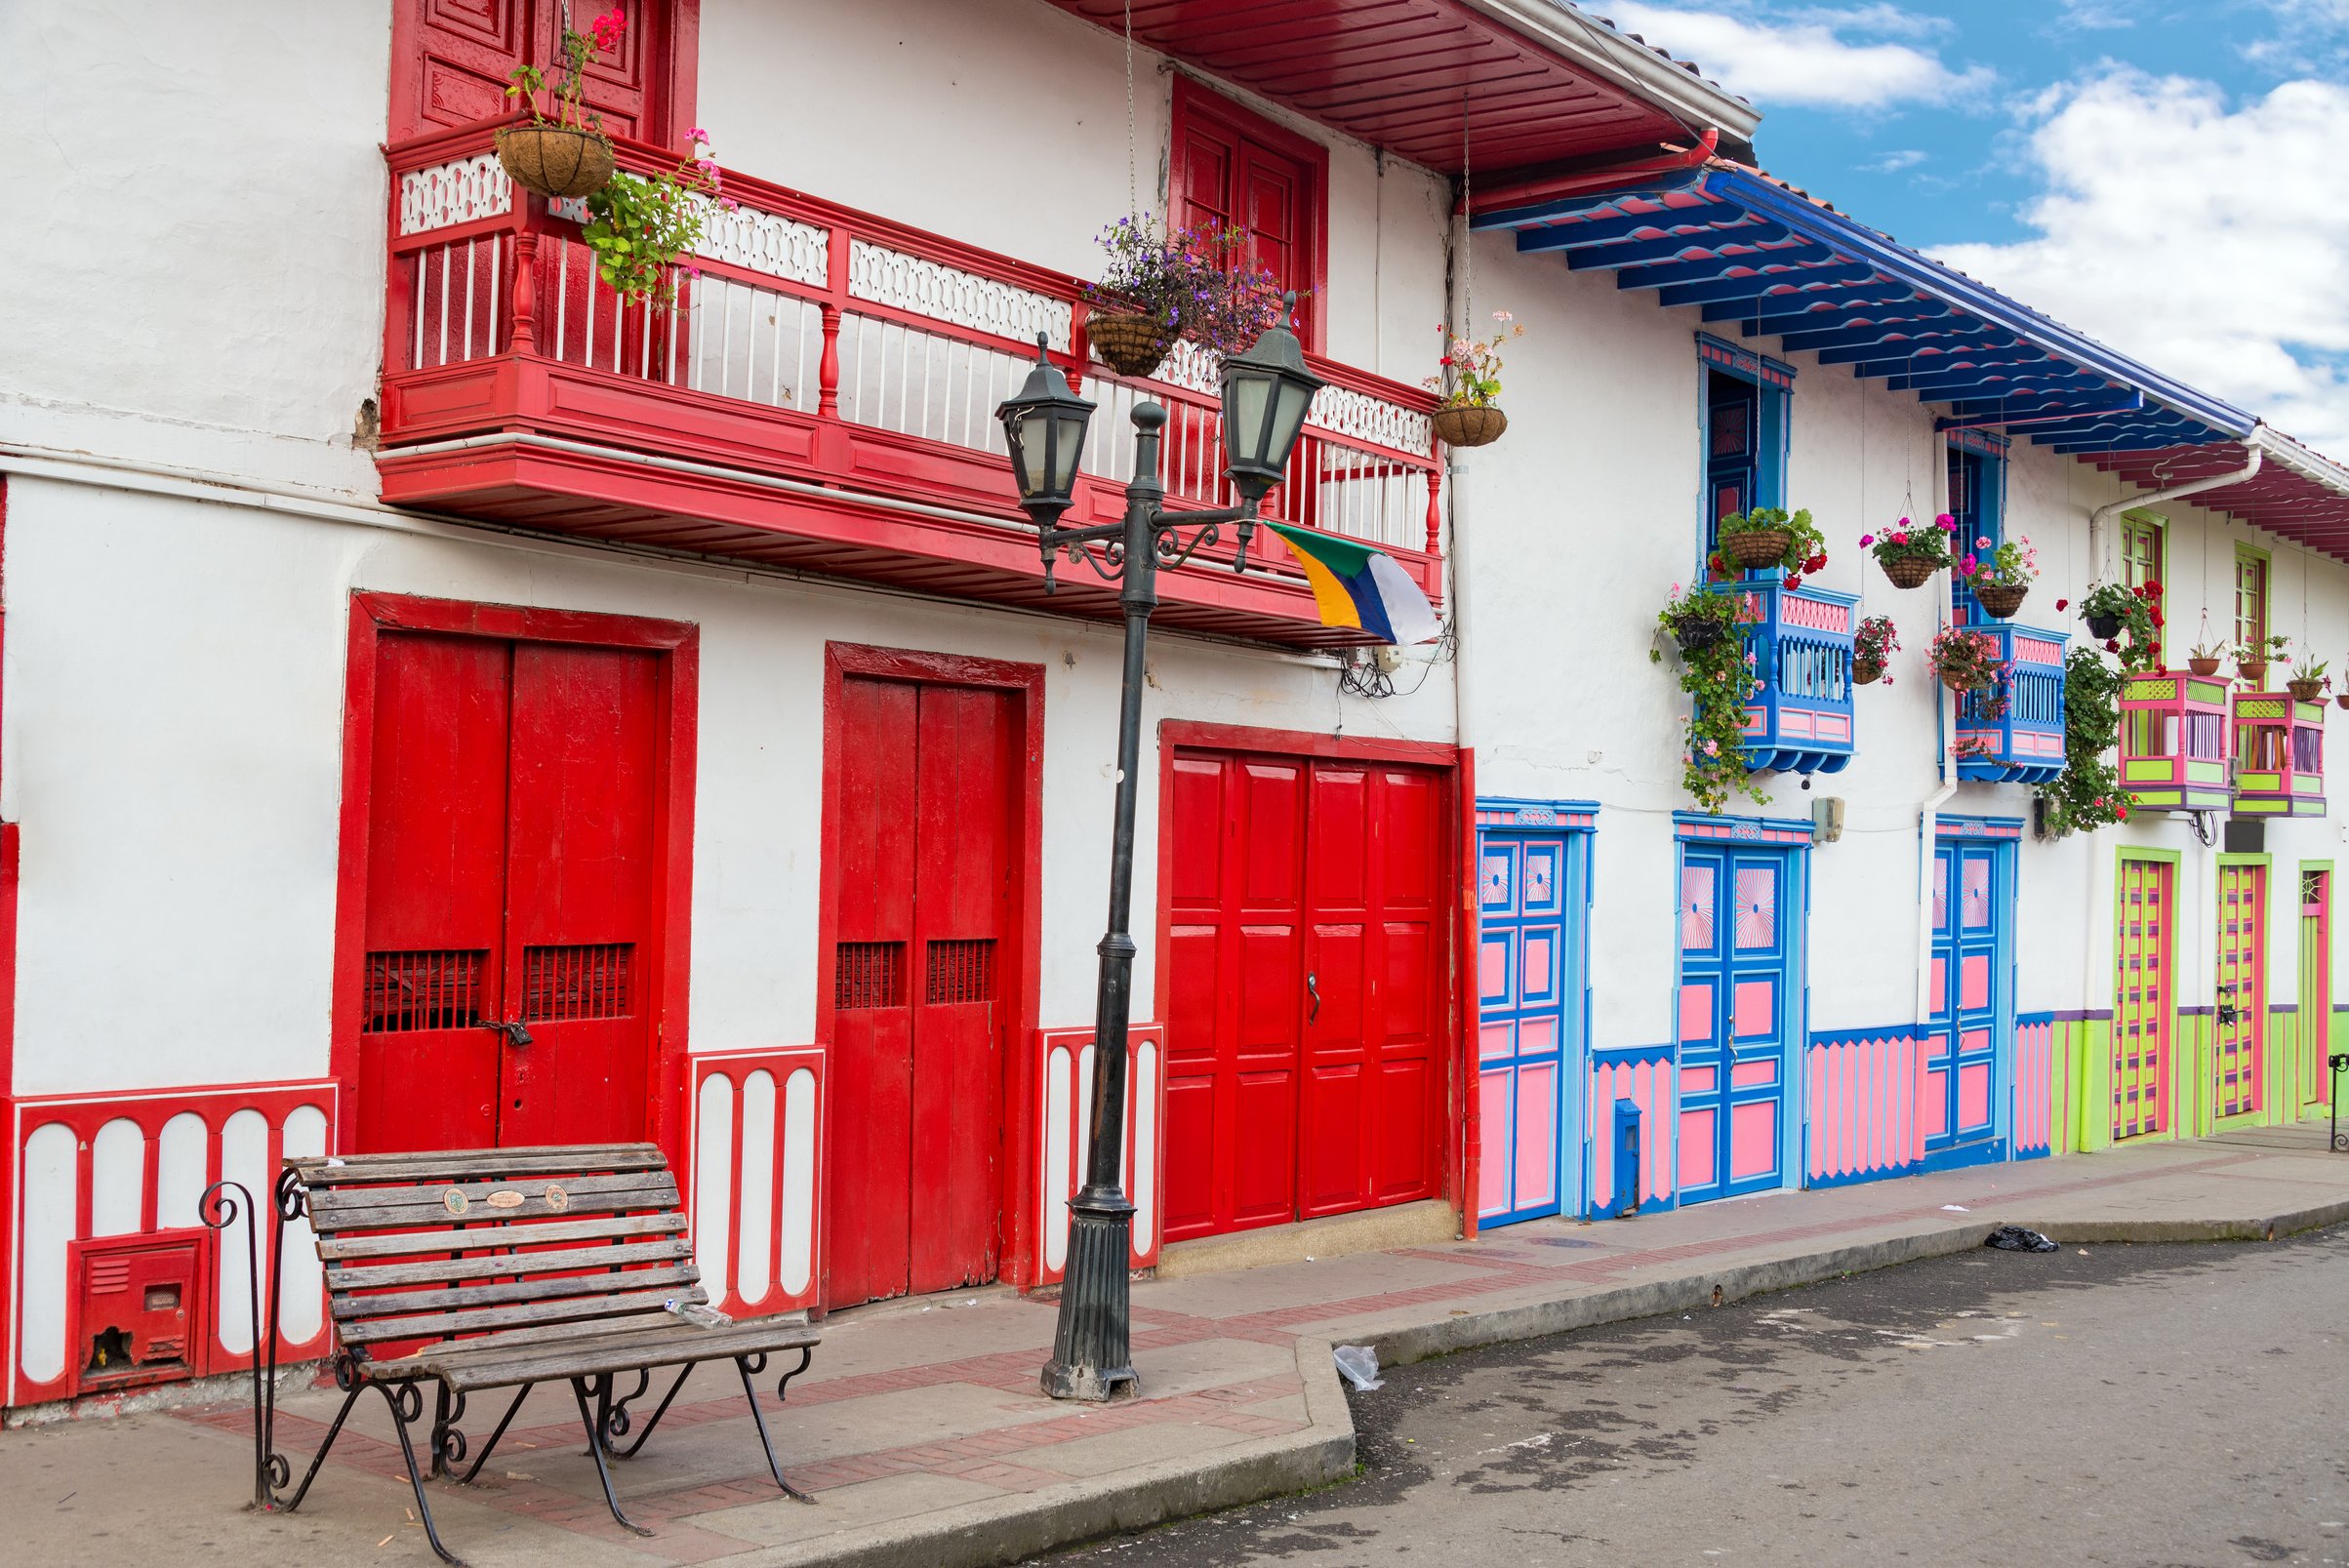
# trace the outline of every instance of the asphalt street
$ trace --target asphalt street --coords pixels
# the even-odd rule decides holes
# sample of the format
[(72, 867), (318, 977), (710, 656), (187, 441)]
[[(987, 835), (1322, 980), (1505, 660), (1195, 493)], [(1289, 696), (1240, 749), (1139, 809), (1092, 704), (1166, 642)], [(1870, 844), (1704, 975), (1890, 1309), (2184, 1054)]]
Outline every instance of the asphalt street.
[(1207, 1568), (1267, 1563), (1528, 1568), (1590, 1564), (2026, 1564), (2210, 1565), (2349, 1561), (2349, 1228), (2267, 1244), (2070, 1247), (2050, 1256), (1979, 1251), (1673, 1317), (1622, 1324), (1387, 1370), (1383, 1388), (1353, 1395), (1362, 1470), (1357, 1482), (1067, 1551), (1052, 1560), (1095, 1568)]

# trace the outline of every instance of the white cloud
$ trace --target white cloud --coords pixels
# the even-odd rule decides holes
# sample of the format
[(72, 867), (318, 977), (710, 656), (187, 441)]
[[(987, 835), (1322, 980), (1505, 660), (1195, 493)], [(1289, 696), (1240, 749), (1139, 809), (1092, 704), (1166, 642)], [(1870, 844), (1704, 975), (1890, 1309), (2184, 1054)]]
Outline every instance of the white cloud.
[(2061, 15), (2053, 23), (2057, 29), (2095, 30), (2125, 29), (2134, 25), (2132, 0), (2061, 0)]
[(1890, 38), (1924, 38), (1941, 30), (1933, 21), (1885, 3), (1842, 9), (1806, 9), (1772, 17), (1729, 2), (1728, 8), (1698, 10), (1663, 7), (1640, 0), (1618, 0), (1608, 7), (1616, 23), (1695, 62), (1703, 71), (1762, 107), (1799, 105), (1880, 109), (1904, 101), (1941, 103), (1982, 96), (1995, 77), (1986, 66), (1954, 71), (1933, 53)]
[(1921, 149), (1898, 149), (1883, 154), (1878, 158), (1857, 166), (1863, 172), (1884, 174), (1898, 173), (1927, 162), (1928, 154)]
[(2038, 236), (2009, 245), (1964, 244), (1936, 249), (1938, 258), (2174, 377), (2223, 397), (2331, 453), (2349, 454), (2349, 216), (2337, 199), (2336, 128), (2349, 118), (2349, 88), (2318, 80), (2290, 81), (2236, 106), (2211, 83), (2113, 68), (2045, 102), (2022, 146), (2045, 188), (2019, 215)]

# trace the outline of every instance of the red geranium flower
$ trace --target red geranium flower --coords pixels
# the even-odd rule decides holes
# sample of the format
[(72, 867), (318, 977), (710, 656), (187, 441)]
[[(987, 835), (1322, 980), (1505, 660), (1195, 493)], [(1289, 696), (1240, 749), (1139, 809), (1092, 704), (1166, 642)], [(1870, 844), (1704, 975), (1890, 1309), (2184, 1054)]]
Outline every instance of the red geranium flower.
[(2059, 612), (2066, 610), (2069, 603), (2068, 599), (2063, 599), (2059, 598), (2056, 602), (2055, 609)]
[(2118, 639), (2107, 639), (2104, 645), (2106, 651), (2117, 654), (2121, 651)]

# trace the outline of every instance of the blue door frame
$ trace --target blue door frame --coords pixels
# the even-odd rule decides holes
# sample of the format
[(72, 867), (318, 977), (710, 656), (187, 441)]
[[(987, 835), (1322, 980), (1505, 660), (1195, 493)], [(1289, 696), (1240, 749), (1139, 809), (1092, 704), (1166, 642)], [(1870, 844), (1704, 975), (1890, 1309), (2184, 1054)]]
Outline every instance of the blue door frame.
[(1678, 1200), (1690, 1203), (1793, 1186), (1799, 1182), (1802, 1041), (1807, 1010), (1803, 977), (1803, 933), (1807, 908), (1806, 856), (1789, 842), (1794, 832), (1779, 826), (1774, 843), (1740, 838), (1725, 842), (1682, 839), (1678, 866)]
[(1918, 1111), (1926, 1170), (2004, 1159), (2010, 1132), (2013, 1072), (2015, 845), (2012, 839), (1979, 837), (1983, 828), (2019, 832), (2019, 823), (1954, 824), (1937, 837), (1934, 861), (1931, 1011), (1924, 1025), (1924, 1058)]
[(1487, 798), (1478, 800), (1479, 936), (1478, 970), (1479, 1002), (1478, 1058), (1479, 1156), (1477, 1208), (1478, 1226), (1493, 1226), (1582, 1208), (1584, 1102), (1589, 1073), (1585, 1050), (1588, 1018), (1587, 941), (1593, 804)]

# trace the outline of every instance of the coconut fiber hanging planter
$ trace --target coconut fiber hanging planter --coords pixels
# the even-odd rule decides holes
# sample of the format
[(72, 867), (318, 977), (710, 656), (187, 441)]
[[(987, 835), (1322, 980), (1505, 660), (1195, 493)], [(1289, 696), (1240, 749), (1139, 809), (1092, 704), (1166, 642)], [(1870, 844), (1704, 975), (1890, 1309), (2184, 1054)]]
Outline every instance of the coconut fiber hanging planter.
[(1121, 376), (1149, 377), (1160, 367), (1170, 350), (1166, 330), (1147, 316), (1137, 312), (1097, 312), (1088, 317), (1086, 329), (1092, 352)]
[(575, 127), (541, 123), (501, 128), (494, 135), (500, 164), (518, 185), (552, 199), (572, 199), (587, 196), (610, 181), (615, 166), (612, 144), (600, 134)]
[(1508, 422), (1505, 413), (1497, 407), (1486, 405), (1444, 407), (1433, 414), (1434, 433), (1449, 447), (1466, 449), (1484, 446), (1498, 440), (1506, 430)]

